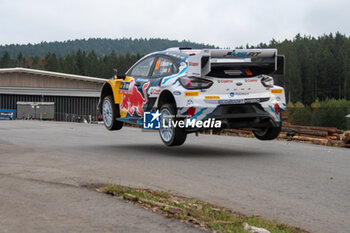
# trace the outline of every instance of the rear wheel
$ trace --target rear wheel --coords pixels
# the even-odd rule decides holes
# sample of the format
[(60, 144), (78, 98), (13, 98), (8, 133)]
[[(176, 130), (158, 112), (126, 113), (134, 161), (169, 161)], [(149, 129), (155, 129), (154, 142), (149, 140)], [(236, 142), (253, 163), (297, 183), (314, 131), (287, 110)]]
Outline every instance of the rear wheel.
[(102, 111), (104, 123), (105, 127), (109, 130), (120, 130), (123, 126), (123, 122), (116, 120), (116, 119), (119, 115), (119, 105), (114, 104), (113, 97), (111, 96), (107, 96), (103, 99), (102, 106)]
[(167, 104), (166, 104), (161, 107), (160, 111), (161, 115), (160, 117), (161, 123), (159, 131), (160, 135), (161, 138), (165, 145), (170, 146), (176, 146), (181, 145), (185, 142), (187, 135), (184, 128), (176, 127), (174, 127), (171, 123), (171, 122), (175, 122), (179, 119), (176, 118), (176, 111), (173, 105)]
[(272, 140), (276, 138), (277, 138), (281, 131), (281, 126), (277, 127), (268, 127), (260, 129), (257, 129), (253, 130), (253, 133), (257, 139), (262, 140)]

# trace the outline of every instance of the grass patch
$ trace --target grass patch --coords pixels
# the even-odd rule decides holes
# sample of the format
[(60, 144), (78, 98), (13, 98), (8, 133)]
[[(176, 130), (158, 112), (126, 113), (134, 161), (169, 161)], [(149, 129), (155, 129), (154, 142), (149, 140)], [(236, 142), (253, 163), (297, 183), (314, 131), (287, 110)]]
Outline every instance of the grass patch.
[(309, 233), (302, 229), (285, 224), (267, 220), (254, 216), (247, 216), (234, 212), (229, 209), (222, 207), (220, 207), (204, 202), (198, 200), (175, 196), (167, 192), (159, 191), (155, 191), (147, 189), (138, 189), (116, 185), (106, 185), (99, 188), (98, 191), (115, 196), (121, 197), (125, 200), (168, 217), (178, 219), (206, 229), (213, 232), (230, 232), (239, 233), (250, 232), (244, 230), (243, 223), (245, 222), (252, 226), (266, 229), (273, 233)]

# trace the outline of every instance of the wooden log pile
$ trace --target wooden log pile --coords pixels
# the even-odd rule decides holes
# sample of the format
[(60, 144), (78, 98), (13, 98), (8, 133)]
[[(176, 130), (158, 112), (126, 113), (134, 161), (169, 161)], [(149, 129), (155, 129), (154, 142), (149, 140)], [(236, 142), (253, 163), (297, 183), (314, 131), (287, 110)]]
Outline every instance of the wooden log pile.
[[(344, 133), (344, 131), (333, 127), (325, 127), (307, 126), (293, 125), (287, 122), (283, 122), (282, 129), (278, 139), (282, 140), (295, 141), (314, 144), (323, 145), (341, 146), (350, 147), (350, 131)], [(231, 129), (223, 130), (222, 134), (226, 135), (239, 136), (252, 137), (254, 136), (251, 130)]]
[(350, 131), (348, 131), (344, 133), (343, 139), (344, 147), (350, 148)]
[(322, 145), (326, 145), (343, 146), (343, 141), (344, 131), (338, 129), (334, 127), (327, 127), (305, 126), (293, 125), (287, 122), (283, 122), (282, 129), (279, 138), (282, 139), (305, 142), (306, 143), (310, 143)]

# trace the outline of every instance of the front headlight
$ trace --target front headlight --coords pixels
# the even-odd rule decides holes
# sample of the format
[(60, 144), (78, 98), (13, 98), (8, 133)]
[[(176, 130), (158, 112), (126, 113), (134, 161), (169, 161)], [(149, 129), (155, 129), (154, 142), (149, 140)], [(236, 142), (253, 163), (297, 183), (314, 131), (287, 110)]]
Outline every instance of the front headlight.
[(270, 87), (271, 89), (274, 85), (274, 81), (272, 77), (268, 76), (266, 76), (264, 75), (261, 80), (261, 83), (266, 87)]

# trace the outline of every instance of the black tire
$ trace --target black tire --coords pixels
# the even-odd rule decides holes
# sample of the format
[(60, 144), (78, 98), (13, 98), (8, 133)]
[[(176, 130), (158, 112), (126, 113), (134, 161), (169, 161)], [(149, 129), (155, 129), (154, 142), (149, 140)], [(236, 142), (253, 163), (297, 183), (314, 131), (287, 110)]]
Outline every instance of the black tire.
[[(163, 113), (161, 116), (161, 127), (159, 131), (160, 135), (161, 138), (164, 144), (168, 146), (177, 146), (181, 145), (185, 142), (187, 135), (185, 128), (175, 127), (170, 127), (169, 130), (163, 130), (163, 115), (164, 114), (170, 113), (171, 119), (174, 123), (177, 120), (176, 115), (176, 111), (174, 106), (169, 104), (164, 104), (166, 105), (162, 105), (160, 109), (160, 113)], [(164, 132), (166, 131), (172, 135), (168, 135)]]
[(257, 139), (262, 140), (275, 140), (273, 139), (277, 138), (281, 131), (281, 126), (277, 127), (270, 127), (259, 129), (253, 130), (253, 133)]
[(114, 104), (113, 97), (114, 96), (107, 96), (103, 99), (102, 106), (101, 104), (103, 118), (105, 127), (109, 130), (111, 131), (116, 130), (120, 130), (123, 126), (123, 122), (116, 120), (116, 118), (120, 116), (119, 111), (119, 105)]

